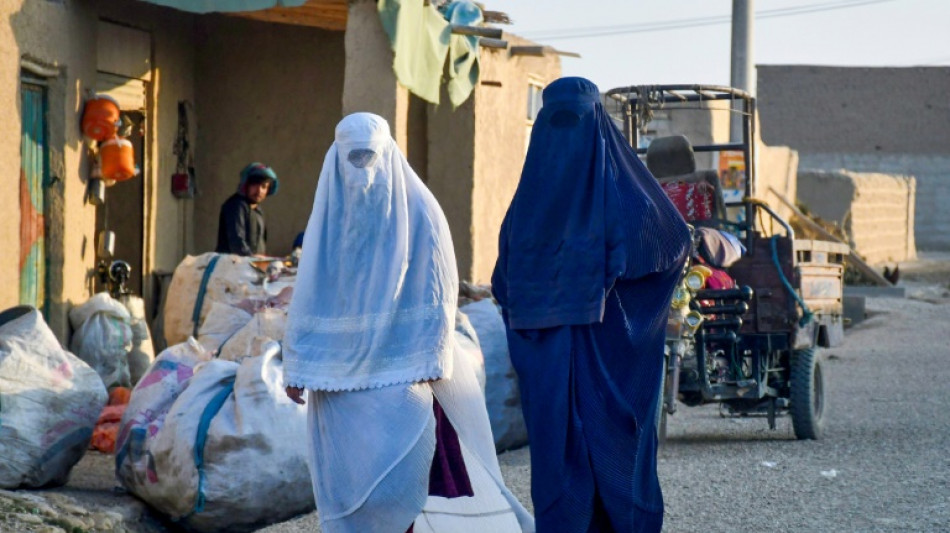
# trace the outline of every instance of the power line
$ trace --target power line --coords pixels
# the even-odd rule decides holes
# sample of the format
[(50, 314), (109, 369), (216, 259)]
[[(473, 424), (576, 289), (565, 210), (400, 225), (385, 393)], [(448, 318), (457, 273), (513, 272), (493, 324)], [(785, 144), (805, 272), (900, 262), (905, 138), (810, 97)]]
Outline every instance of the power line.
[[(600, 37), (615, 35), (663, 31), (731, 23), (731, 15), (710, 16), (617, 26), (603, 26), (580, 28), (566, 28), (533, 32), (529, 32), (527, 36), (533, 39), (546, 41)], [(756, 19), (776, 18), (851, 8), (894, 1), (895, 0), (848, 0), (842, 1), (774, 9), (756, 12)]]
[[(529, 33), (530, 37), (547, 40), (580, 38), (613, 35), (627, 33), (640, 33), (730, 23), (732, 15), (719, 15), (715, 16), (698, 17), (619, 26), (608, 26), (547, 30)], [(761, 11), (756, 14), (756, 18), (773, 18), (855, 7), (892, 1), (894, 0), (847, 0), (842, 1), (774, 9)]]

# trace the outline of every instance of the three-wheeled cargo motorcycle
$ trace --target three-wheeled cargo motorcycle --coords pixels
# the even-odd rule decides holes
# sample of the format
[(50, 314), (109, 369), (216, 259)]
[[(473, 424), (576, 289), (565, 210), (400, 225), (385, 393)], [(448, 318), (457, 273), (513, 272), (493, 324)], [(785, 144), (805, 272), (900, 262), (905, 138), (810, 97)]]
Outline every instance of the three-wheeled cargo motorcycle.
[[(744, 91), (727, 87), (704, 85), (623, 86), (607, 92), (608, 106), (617, 109), (624, 133), (692, 229), (693, 247), (671, 305), (666, 344), (666, 371), (658, 432), (661, 440), (665, 439), (667, 417), (677, 411), (677, 401), (689, 406), (720, 402), (722, 413), (738, 416), (765, 415), (772, 430), (776, 427), (776, 418), (789, 413), (797, 439), (819, 439), (825, 407), (825, 381), (819, 348), (838, 346), (843, 340), (843, 263), (850, 249), (841, 243), (796, 239), (791, 225), (756, 195), (755, 99)], [(670, 110), (728, 110), (742, 121), (742, 137), (739, 141), (693, 145), (684, 135), (647, 136), (649, 122), (662, 114), (670, 131)], [(715, 153), (716, 169), (696, 169), (696, 154)]]

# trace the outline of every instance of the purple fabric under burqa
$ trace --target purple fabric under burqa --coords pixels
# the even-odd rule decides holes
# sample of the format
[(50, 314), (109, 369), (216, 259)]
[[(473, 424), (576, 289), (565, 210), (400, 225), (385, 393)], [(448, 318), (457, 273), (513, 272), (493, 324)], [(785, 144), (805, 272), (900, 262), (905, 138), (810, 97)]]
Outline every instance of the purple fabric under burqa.
[(582, 78), (561, 78), (543, 91), (543, 106), (535, 122), (521, 179), (501, 228), (498, 259), (492, 279), (493, 292), (503, 311), (512, 362), (518, 375), (530, 445), (534, 510), (538, 532), (661, 531), (664, 503), (656, 471), (656, 426), (663, 365), (663, 344), (670, 299), (689, 249), (689, 232), (684, 220), (604, 111), (597, 86)]
[[(436, 448), (430, 472), (429, 489), (429, 495), (447, 498), (456, 498), (465, 496), (472, 497), (474, 493), (463, 458), (460, 442), (456, 432), (438, 401), (433, 397), (433, 412), (436, 423)], [(407, 533), (414, 533), (414, 524), (408, 528)]]
[(433, 408), (436, 424), (436, 448), (430, 473), (429, 488), (429, 495), (450, 498), (455, 498), (465, 496), (475, 496), (463, 458), (460, 442), (456, 432), (438, 401), (433, 397)]

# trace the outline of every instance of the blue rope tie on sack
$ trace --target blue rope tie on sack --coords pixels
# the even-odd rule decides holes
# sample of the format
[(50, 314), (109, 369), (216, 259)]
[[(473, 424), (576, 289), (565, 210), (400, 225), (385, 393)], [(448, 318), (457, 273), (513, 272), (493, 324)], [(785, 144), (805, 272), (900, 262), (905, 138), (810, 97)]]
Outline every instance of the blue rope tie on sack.
[(197, 340), (199, 325), (201, 311), (208, 284), (220, 255), (214, 255), (208, 264), (203, 274), (198, 291), (192, 317), (193, 325), (193, 335)]
[(241, 331), (241, 327), (230, 334), (219, 346), (213, 353), (213, 358), (219, 358), (225, 344), (233, 338), (237, 333)]
[(803, 315), (799, 321), (799, 326), (803, 327), (809, 323), (813, 318), (813, 314), (810, 310), (807, 305), (792, 285), (785, 275), (780, 263), (777, 250), (777, 243), (778, 235), (773, 235), (770, 240), (772, 259), (782, 282), (787, 291), (791, 294), (803, 311)]
[(195, 466), (198, 472), (198, 481), (195, 504), (192, 511), (189, 515), (202, 512), (206, 503), (204, 488), (206, 481), (206, 475), (204, 467), (204, 451), (211, 422), (217, 414), (229, 396), (233, 393), (234, 385), (234, 378), (232, 377), (224, 383), (224, 387), (214, 396), (205, 408), (199, 422), (194, 449), (194, 458)]

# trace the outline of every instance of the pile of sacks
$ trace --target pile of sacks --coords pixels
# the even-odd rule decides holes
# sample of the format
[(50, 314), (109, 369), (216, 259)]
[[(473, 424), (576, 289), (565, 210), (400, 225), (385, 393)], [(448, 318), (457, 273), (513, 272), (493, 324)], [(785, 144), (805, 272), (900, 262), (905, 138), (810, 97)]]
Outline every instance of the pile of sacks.
[(251, 259), (227, 255), (208, 254), (186, 258), (176, 270), (165, 302), (164, 329), (170, 347), (160, 354), (134, 389), (119, 428), (115, 472), (121, 485), (159, 511), (193, 531), (251, 531), (263, 525), (285, 520), (314, 508), (307, 457), (306, 407), (293, 403), (285, 396), (280, 345), (286, 325), (286, 310), (292, 290), (286, 276), (273, 277), (251, 264)]
[(93, 428), (106, 401), (107, 393), (101, 379), (94, 369), (62, 347), (37, 310), (29, 307), (17, 307), (0, 314), (0, 488), (35, 488), (65, 484), (72, 468), (84, 455), (93, 432)]
[[(251, 259), (227, 255), (207, 254), (185, 259), (176, 270), (166, 300), (164, 322), (169, 348), (161, 353), (132, 391), (131, 399), (120, 424), (117, 439), (116, 476), (124, 488), (189, 529), (197, 531), (247, 531), (312, 510), (314, 505), (307, 459), (306, 407), (293, 404), (284, 393), (280, 344), (286, 328), (288, 308), (293, 289), (293, 271), (255, 266)], [(462, 351), (473, 363), (486, 395), (499, 450), (526, 444), (517, 382), (509, 360), (503, 324), (498, 309), (482, 288), (457, 315), (455, 336)]]
[(166, 298), (164, 329), (170, 347), (161, 353), (134, 389), (119, 427), (115, 473), (121, 485), (159, 511), (193, 531), (251, 531), (263, 525), (285, 520), (314, 508), (307, 459), (306, 407), (292, 403), (284, 393), (280, 342), (286, 326), (286, 311), (292, 292), (292, 277), (257, 268), (248, 257), (209, 254), (186, 258), (176, 270)]
[[(295, 278), (295, 270), (282, 267), (279, 262), (257, 262), (245, 257), (207, 253), (199, 256), (187, 256), (176, 269), (167, 294), (164, 316), (164, 331), (169, 346), (183, 342), (190, 336), (197, 338), (205, 348), (226, 358), (233, 358), (240, 353), (246, 353), (253, 329), (247, 329), (237, 336), (241, 327), (253, 318), (259, 330), (275, 340), (282, 339), (283, 318), (291, 297)], [(486, 401), (497, 450), (502, 451), (519, 447), (528, 443), (521, 407), (520, 390), (509, 356), (505, 331), (499, 309), (492, 300), (490, 287), (472, 284), (462, 281), (460, 285), (459, 312), (470, 320), (476, 349), (482, 353), (476, 356), (485, 389)], [(275, 308), (281, 312), (267, 311)]]
[(86, 302), (70, 310), (69, 319), (74, 331), (70, 344), (71, 351), (94, 369), (110, 393), (109, 403), (101, 412), (94, 431), (90, 447), (104, 453), (110, 453), (114, 451), (117, 428), (128, 399), (130, 387), (139, 381), (154, 359), (154, 351), (150, 333), (145, 320), (144, 301), (139, 297), (127, 296), (121, 301), (114, 299), (106, 291), (95, 295)]

